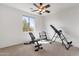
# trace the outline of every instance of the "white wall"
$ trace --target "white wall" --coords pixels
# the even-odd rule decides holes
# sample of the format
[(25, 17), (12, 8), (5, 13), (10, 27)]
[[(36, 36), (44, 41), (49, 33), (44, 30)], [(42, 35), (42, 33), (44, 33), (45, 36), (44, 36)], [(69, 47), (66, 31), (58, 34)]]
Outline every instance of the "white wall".
[(62, 10), (55, 14), (54, 14), (44, 17), (46, 19), (43, 19), (47, 22), (45, 22), (47, 31), (48, 31), (48, 34), (49, 32), (51, 36), (53, 33), (54, 33), (52, 29), (51, 29), (49, 25), (51, 24), (55, 26), (56, 28), (61, 29), (63, 30), (65, 35), (69, 41), (72, 40), (73, 41), (73, 45), (77, 46), (78, 48), (79, 46), (79, 6), (72, 6), (74, 7), (67, 8)]
[(28, 12), (21, 11), (17, 9), (13, 8), (10, 7), (2, 4), (0, 4), (0, 48), (1, 48), (13, 45), (26, 42), (27, 41), (29, 41), (30, 37), (29, 39), (27, 33), (25, 37), (24, 35), (25, 35), (22, 31), (22, 15), (30, 16), (35, 17), (36, 33), (37, 32), (39, 31), (42, 30), (43, 26), (43, 24), (40, 24), (43, 22), (41, 18), (43, 17), (41, 17), (27, 13)]
[(44, 17), (45, 23), (45, 29), (48, 34), (48, 38), (51, 39), (53, 36), (55, 32), (53, 30), (50, 26), (50, 25), (54, 25), (57, 29), (62, 29), (61, 26), (62, 28), (62, 23), (58, 20), (57, 15), (58, 14), (52, 14)]
[(65, 10), (60, 12), (59, 14), (60, 14), (58, 17), (64, 26), (63, 27), (63, 28), (67, 34), (69, 34), (71, 38), (71, 40), (73, 40), (74, 45), (79, 47), (79, 5), (75, 6), (74, 6)]

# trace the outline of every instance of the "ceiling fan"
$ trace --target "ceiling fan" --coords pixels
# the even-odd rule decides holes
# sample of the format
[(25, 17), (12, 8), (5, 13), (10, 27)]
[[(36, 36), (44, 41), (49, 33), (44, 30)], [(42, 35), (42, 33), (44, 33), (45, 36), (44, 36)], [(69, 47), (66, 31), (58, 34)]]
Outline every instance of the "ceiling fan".
[[(40, 16), (41, 15), (43, 14), (41, 13), (50, 13), (50, 11), (46, 9), (50, 7), (50, 5), (49, 4), (45, 5), (43, 3), (39, 3), (38, 5), (35, 3), (32, 4), (37, 8), (31, 12), (38, 12)], [(33, 9), (33, 8), (32, 7), (32, 9)]]

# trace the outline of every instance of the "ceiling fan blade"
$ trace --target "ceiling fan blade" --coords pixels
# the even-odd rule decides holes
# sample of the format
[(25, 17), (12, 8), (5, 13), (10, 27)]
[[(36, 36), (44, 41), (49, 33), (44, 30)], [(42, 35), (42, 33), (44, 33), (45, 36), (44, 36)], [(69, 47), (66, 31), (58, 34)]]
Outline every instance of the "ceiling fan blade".
[(38, 8), (39, 8), (38, 5), (37, 6), (34, 2), (33, 5), (37, 7)]
[(47, 10), (45, 12), (49, 13), (51, 12)]
[(41, 2), (40, 5), (43, 5)]
[(46, 8), (50, 7), (49, 3), (48, 5), (44, 6)]

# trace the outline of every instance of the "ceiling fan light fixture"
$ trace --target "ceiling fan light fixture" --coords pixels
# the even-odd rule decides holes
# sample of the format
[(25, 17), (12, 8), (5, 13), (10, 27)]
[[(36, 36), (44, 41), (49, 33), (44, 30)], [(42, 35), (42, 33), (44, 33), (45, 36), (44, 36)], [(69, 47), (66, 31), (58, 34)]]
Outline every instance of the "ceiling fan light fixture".
[(45, 10), (44, 8), (42, 12), (45, 12)]
[(42, 4), (39, 8), (43, 9), (41, 8), (43, 8)]
[(39, 8), (38, 11), (41, 12), (43, 10)]
[(40, 5), (38, 5), (34, 3), (33, 5), (37, 7), (36, 12), (38, 12), (41, 16), (41, 14), (47, 12), (45, 13), (50, 13), (50, 11), (46, 9), (51, 6), (49, 4), (44, 6), (43, 3), (40, 3)]

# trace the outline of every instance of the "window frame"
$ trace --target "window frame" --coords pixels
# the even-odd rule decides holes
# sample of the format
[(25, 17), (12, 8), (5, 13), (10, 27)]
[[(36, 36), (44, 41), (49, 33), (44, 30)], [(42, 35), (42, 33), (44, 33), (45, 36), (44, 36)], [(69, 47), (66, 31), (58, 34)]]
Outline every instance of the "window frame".
[[(31, 18), (32, 18), (34, 22), (34, 26), (32, 31), (28, 30), (28, 31), (23, 31), (23, 28), (22, 29), (23, 32), (31, 32), (35, 31), (35, 17), (30, 16), (22, 15), (22, 22), (24, 20), (23, 17), (27, 17), (28, 19), (29, 27), (31, 22)], [(27, 20), (26, 19), (26, 21), (27, 21)]]

